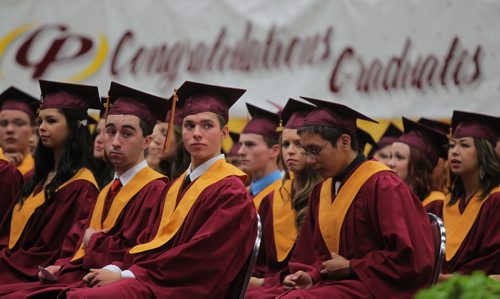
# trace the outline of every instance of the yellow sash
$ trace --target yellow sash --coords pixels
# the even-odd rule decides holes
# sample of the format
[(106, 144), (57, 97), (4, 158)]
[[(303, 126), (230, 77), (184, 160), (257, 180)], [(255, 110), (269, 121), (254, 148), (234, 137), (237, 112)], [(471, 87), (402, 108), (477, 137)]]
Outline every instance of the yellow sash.
[[(24, 202), (25, 203), (21, 206), (18, 202), (15, 206), (13, 210), (12, 215), (9, 239), (9, 247), (10, 249), (14, 247), (19, 239), (27, 223), (37, 208), (41, 206), (45, 201), (45, 193), (43, 189), (35, 195), (31, 194)], [(63, 188), (69, 184), (77, 180), (85, 180), (93, 184), (97, 188), (99, 188), (91, 171), (85, 168), (82, 168), (70, 179), (57, 188), (56, 192)]]
[(31, 154), (27, 154), (29, 155), (26, 155), (21, 163), (17, 168), (21, 173), (23, 175), (25, 174), (34, 168), (34, 160)]
[(287, 180), (283, 189), (277, 188), (279, 189), (274, 190), (272, 211), (273, 213), (274, 238), (276, 248), (277, 258), (279, 262), (283, 261), (288, 255), (296, 240), (298, 232), (295, 224), (296, 212), (293, 208), (291, 195), (292, 189), (292, 180)]
[(3, 149), (1, 147), (0, 150), (0, 160), (5, 160), (6, 161), (7, 160), (4, 155), (3, 153)]
[[(144, 186), (157, 179), (164, 177), (163, 175), (146, 166), (138, 172), (128, 183), (119, 190), (112, 202), (108, 213), (103, 222), (102, 220), (104, 207), (107, 195), (111, 186), (112, 182), (103, 188), (99, 195), (94, 209), (89, 227), (97, 231), (108, 230), (114, 227), (116, 221), (127, 204), (136, 194), (144, 188)], [(84, 256), (85, 251), (82, 244), (71, 260), (72, 261), (76, 260)]]
[(274, 182), (259, 192), (253, 199), (253, 201), (257, 211), (258, 211), (261, 203), (264, 198), (265, 197), (270, 194), (273, 190), (278, 189), (282, 184), (282, 179), (279, 179)]
[(178, 205), (176, 206), (181, 186), (185, 179), (186, 173), (185, 173), (173, 183), (167, 192), (160, 224), (155, 238), (149, 242), (135, 246), (129, 252), (133, 254), (150, 250), (157, 248), (168, 242), (179, 230), (191, 208), (204, 190), (211, 185), (228, 176), (239, 176), (243, 182), (246, 176), (241, 170), (226, 162), (222, 158), (211, 165), (209, 169), (191, 184), (184, 192)]
[(383, 164), (376, 161), (368, 161), (360, 165), (345, 183), (332, 203), (332, 178), (329, 178), (323, 182), (320, 193), (319, 216), (319, 225), (321, 233), (330, 252), (335, 253), (339, 253), (340, 237), (341, 229), (346, 214), (354, 199), (362, 185), (372, 176), (381, 171), (390, 169)]
[(451, 206), (448, 205), (452, 197), (447, 196), (443, 208), (443, 220), (446, 231), (446, 260), (449, 261), (453, 258), (473, 225), (483, 204), (487, 201), (491, 194), (500, 192), (500, 187), (495, 187), (490, 193), (490, 195), (481, 201), (479, 199), (480, 193), (476, 193), (467, 205), (462, 215), (459, 210), (459, 203), (457, 202)]
[(425, 198), (422, 202), (422, 205), (425, 206), (430, 203), (439, 200), (444, 201), (446, 198), (445, 194), (443, 192), (439, 191), (432, 191), (429, 195), (429, 196)]

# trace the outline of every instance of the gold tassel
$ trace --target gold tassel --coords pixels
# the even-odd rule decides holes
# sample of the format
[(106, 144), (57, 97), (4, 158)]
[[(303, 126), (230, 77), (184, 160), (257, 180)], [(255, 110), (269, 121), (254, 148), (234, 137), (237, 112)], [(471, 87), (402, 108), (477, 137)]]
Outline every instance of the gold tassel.
[(163, 146), (163, 152), (167, 152), (170, 146), (170, 143), (174, 129), (174, 123), (176, 107), (176, 102), (178, 101), (177, 90), (178, 89), (174, 89), (171, 106), (170, 113), (170, 119), (168, 123), (167, 135), (165, 139), (165, 142)]
[(283, 132), (285, 128), (284, 128), (282, 119), (280, 119), (279, 124), (280, 125), (276, 128), (276, 132), (282, 133)]

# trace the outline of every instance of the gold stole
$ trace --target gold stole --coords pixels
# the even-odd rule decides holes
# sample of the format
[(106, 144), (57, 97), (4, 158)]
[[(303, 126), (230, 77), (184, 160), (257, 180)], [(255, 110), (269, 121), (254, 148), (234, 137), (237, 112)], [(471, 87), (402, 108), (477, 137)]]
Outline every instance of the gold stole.
[(425, 198), (422, 202), (422, 205), (425, 206), (430, 203), (439, 200), (444, 201), (446, 198), (445, 194), (443, 192), (439, 191), (432, 191), (429, 195), (429, 196)]
[(274, 238), (277, 256), (277, 260), (280, 262), (286, 258), (295, 243), (298, 232), (295, 224), (296, 212), (293, 208), (291, 195), (292, 191), (292, 180), (290, 179), (284, 185), (283, 189), (279, 188), (274, 190), (272, 211), (273, 213), (273, 218)]
[(5, 157), (3, 153), (3, 149), (1, 147), (0, 150), (0, 160), (4, 160), (7, 161), (7, 159)]
[(21, 173), (23, 175), (25, 174), (34, 168), (34, 160), (31, 154), (27, 154), (29, 155), (26, 155), (21, 163), (17, 168)]
[(331, 253), (338, 253), (339, 251), (341, 229), (346, 214), (359, 190), (368, 179), (375, 174), (381, 171), (390, 170), (383, 164), (376, 161), (368, 161), (360, 165), (345, 183), (332, 203), (332, 178), (329, 178), (323, 182), (320, 193), (319, 214), (319, 227), (326, 244)]
[(155, 237), (147, 243), (134, 246), (130, 251), (131, 254), (139, 253), (157, 248), (168, 242), (178, 232), (190, 210), (197, 200), (202, 192), (208, 187), (217, 182), (229, 176), (239, 176), (243, 182), (246, 176), (241, 170), (228, 163), (223, 158), (213, 163), (205, 173), (195, 180), (192, 183), (184, 192), (177, 207), (176, 204), (179, 195), (181, 186), (185, 180), (186, 172), (173, 183), (167, 192), (160, 224)]
[[(41, 206), (45, 201), (45, 188), (44, 188), (34, 196), (33, 192), (24, 202), (25, 203), (21, 206), (18, 202), (15, 206), (12, 212), (12, 216), (11, 223), (9, 239), (9, 249), (11, 249), (15, 246), (21, 235), (27, 223), (37, 208)], [(69, 184), (77, 180), (83, 180), (87, 181), (91, 183), (98, 189), (98, 185), (91, 171), (85, 168), (82, 168), (70, 179), (57, 188), (56, 192), (63, 188)]]
[(462, 243), (472, 227), (477, 217), (482, 206), (489, 198), (491, 194), (500, 192), (500, 187), (495, 187), (486, 198), (481, 201), (479, 199), (479, 192), (476, 193), (467, 205), (462, 215), (459, 210), (459, 203), (457, 202), (450, 207), (448, 203), (451, 201), (451, 196), (447, 196), (443, 206), (443, 220), (446, 231), (446, 260), (449, 261), (453, 258)]
[(278, 189), (282, 184), (282, 179), (279, 179), (274, 182), (259, 192), (253, 199), (253, 201), (257, 211), (258, 211), (261, 203), (264, 198), (265, 197), (270, 194), (273, 190)]
[[(144, 167), (132, 178), (133, 179), (120, 189), (113, 200), (106, 218), (102, 221), (104, 207), (107, 195), (112, 184), (111, 182), (103, 188), (99, 195), (94, 209), (89, 227), (97, 231), (106, 230), (113, 228), (118, 218), (125, 207), (131, 199), (149, 183), (164, 176), (161, 174), (148, 167)], [(84, 256), (85, 251), (83, 244), (83, 242), (71, 260), (72, 261), (76, 260)]]

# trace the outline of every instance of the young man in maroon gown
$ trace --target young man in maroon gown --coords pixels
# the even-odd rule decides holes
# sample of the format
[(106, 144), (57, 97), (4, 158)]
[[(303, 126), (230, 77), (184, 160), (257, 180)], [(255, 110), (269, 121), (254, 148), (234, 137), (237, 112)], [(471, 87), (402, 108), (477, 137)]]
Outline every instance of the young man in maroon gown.
[(276, 281), (274, 286), (246, 293), (249, 298), (262, 298), (278, 296), (288, 298), (409, 298), (420, 288), (429, 285), (432, 277), (434, 261), (434, 247), (432, 233), (427, 214), (418, 200), (396, 174), (379, 162), (366, 160), (362, 154), (358, 153), (355, 139), (356, 119), (372, 120), (344, 105), (308, 98), (304, 98), (319, 107), (308, 114), (300, 131), (301, 143), (312, 167), (318, 170), (326, 179), (314, 189), (310, 197), (308, 213), (289, 265), (289, 273), (282, 282)]
[[(112, 82), (109, 93), (109, 100), (112, 105), (106, 119), (104, 143), (107, 158), (115, 169), (114, 181), (101, 190), (92, 215), (88, 220), (79, 224), (88, 226), (84, 233), (80, 233), (77, 249), (70, 259), (62, 258), (56, 261), (54, 265), (47, 267), (46, 270), (56, 275), (57, 281), (47, 285), (47, 275), (39, 273), (42, 284), (0, 286), (0, 294), (8, 293), (16, 289), (25, 289), (15, 295), (40, 293), (49, 296), (57, 293), (72, 283), (80, 284), (84, 276), (93, 268), (110, 267), (122, 267), (121, 262), (125, 260), (129, 250), (136, 245), (138, 236), (147, 228), (153, 226), (159, 215), (163, 192), (166, 185), (166, 177), (148, 167), (144, 157), (144, 151), (151, 139), (150, 135), (156, 121), (165, 119), (168, 108), (168, 99), (161, 98)], [(73, 235), (78, 233), (73, 231), (67, 237), (67, 241), (74, 239)], [(109, 266), (112, 262), (116, 266)]]

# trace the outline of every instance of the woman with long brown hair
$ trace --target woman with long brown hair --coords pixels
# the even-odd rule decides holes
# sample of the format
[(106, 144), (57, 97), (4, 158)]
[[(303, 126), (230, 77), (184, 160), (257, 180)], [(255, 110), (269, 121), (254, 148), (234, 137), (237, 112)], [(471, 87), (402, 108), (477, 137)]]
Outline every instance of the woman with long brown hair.
[(295, 100), (289, 99), (281, 114), (282, 122), (287, 123), (280, 138), (280, 153), (279, 160), (285, 172), (285, 176), (280, 187), (276, 189), (263, 200), (258, 211), (262, 221), (263, 231), (262, 241), (256, 266), (249, 287), (265, 286), (267, 281), (273, 279), (276, 273), (287, 267), (298, 235), (300, 231), (307, 209), (309, 195), (313, 188), (321, 179), (320, 175), (307, 166), (307, 159), (300, 144), (300, 138), (296, 131), (302, 126), (304, 116), (315, 107)]

